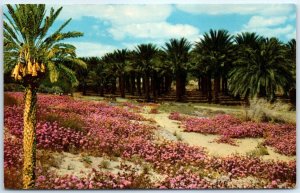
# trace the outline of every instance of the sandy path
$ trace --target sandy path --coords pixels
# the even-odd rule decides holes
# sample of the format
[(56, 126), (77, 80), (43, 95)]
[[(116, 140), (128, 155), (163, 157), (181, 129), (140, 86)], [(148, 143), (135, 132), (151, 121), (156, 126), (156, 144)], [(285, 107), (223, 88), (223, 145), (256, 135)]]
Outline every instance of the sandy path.
[[(108, 157), (100, 157), (88, 156), (84, 156), (80, 154), (74, 154), (66, 152), (60, 153), (54, 153), (53, 155), (56, 160), (60, 160), (60, 163), (58, 167), (51, 167), (50, 169), (55, 172), (59, 175), (63, 176), (64, 175), (73, 175), (79, 177), (86, 177), (90, 173), (91, 173), (93, 168), (97, 170), (100, 170), (104, 172), (110, 172), (116, 175), (119, 173), (126, 172), (126, 170), (120, 168), (120, 163), (124, 163), (134, 168), (139, 173), (143, 173), (143, 166), (145, 163), (136, 164), (132, 162), (124, 160), (118, 157), (111, 159)], [(154, 172), (152, 168), (149, 169), (149, 174), (151, 181), (155, 182), (163, 179), (165, 177), (155, 172)], [(82, 160), (84, 157), (89, 159), (89, 164)], [(103, 162), (106, 162), (106, 166), (103, 168)]]
[[(170, 120), (168, 117), (169, 115), (168, 113), (150, 114), (142, 113), (143, 116), (147, 118), (151, 118), (155, 120), (158, 126), (163, 130), (169, 132), (169, 136), (173, 135), (173, 138), (166, 137), (165, 131), (162, 136), (168, 140), (174, 140), (174, 133), (181, 137), (182, 141), (190, 145), (205, 147), (210, 155), (217, 156), (227, 156), (233, 154), (246, 155), (246, 153), (255, 150), (258, 144), (264, 140), (261, 138), (254, 138), (236, 139), (238, 146), (234, 146), (227, 144), (212, 142), (219, 137), (216, 135), (205, 135), (200, 133), (190, 132), (184, 132), (182, 128), (179, 127), (180, 123), (179, 121)], [(273, 149), (268, 147), (268, 151), (270, 155), (261, 156), (264, 159), (268, 159), (281, 160), (286, 161), (295, 159), (295, 156), (285, 156), (277, 153), (273, 151)]]

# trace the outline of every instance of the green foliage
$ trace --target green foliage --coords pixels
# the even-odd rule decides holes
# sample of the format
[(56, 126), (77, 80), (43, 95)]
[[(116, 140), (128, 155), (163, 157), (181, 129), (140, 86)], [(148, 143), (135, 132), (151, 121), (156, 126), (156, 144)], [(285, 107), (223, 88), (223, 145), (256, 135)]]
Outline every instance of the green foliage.
[(110, 162), (107, 160), (103, 160), (99, 163), (98, 167), (99, 165), (99, 168), (108, 169), (110, 166)]
[(158, 52), (158, 48), (153, 44), (139, 44), (135, 49), (135, 56), (134, 56), (138, 63), (139, 64), (138, 67), (142, 73), (143, 72), (145, 74), (149, 73), (153, 70), (155, 62), (155, 57), (157, 56)]
[(5, 83), (4, 86), (4, 91), (19, 92), (23, 92), (24, 90), (24, 86), (18, 84), (12, 83)]
[(48, 114), (44, 114), (40, 115), (40, 119), (45, 121), (54, 122), (56, 121), (61, 126), (66, 128), (70, 128), (76, 130), (76, 131), (80, 131), (85, 132), (85, 128), (84, 130), (85, 125), (83, 121), (78, 115), (74, 114), (73, 114), (67, 118), (64, 118), (58, 114), (50, 113), (46, 113)]
[(81, 160), (85, 163), (89, 165), (92, 164), (92, 161), (90, 157), (88, 156), (83, 156)]
[(64, 91), (58, 86), (47, 87), (42, 84), (39, 88), (38, 91), (42, 93), (57, 94), (64, 93)]
[(275, 90), (278, 88), (285, 89), (290, 82), (294, 82), (290, 69), (290, 66), (285, 56), (286, 50), (283, 45), (278, 39), (274, 38), (270, 39), (266, 38), (264, 39), (260, 39), (258, 43), (260, 45), (255, 49), (250, 47), (250, 46), (246, 49), (240, 50), (239, 58), (235, 62), (235, 66), (229, 74), (230, 78), (229, 82), (229, 86), (231, 90), (234, 95), (241, 95), (242, 97), (246, 97), (250, 96), (252, 98), (256, 96), (261, 97), (266, 97), (270, 100), (275, 100)]
[(195, 47), (193, 51), (195, 57), (195, 61), (198, 71), (203, 71), (201, 72), (208, 73), (217, 74), (217, 76), (221, 74), (226, 74), (231, 64), (234, 59), (234, 47), (232, 42), (233, 36), (230, 35), (227, 30), (213, 30), (211, 29), (208, 33), (204, 33), (204, 38), (199, 41), (195, 43)]
[(6, 93), (4, 93), (4, 106), (12, 106), (20, 104), (19, 103), (19, 101), (15, 98)]
[(48, 77), (51, 82), (56, 82), (60, 76), (67, 76), (74, 87), (77, 82), (76, 76), (70, 68), (67, 63), (70, 63), (83, 66), (85, 65), (83, 62), (76, 58), (75, 49), (76, 49), (73, 45), (61, 42), (64, 40), (71, 38), (79, 37), (83, 35), (82, 33), (73, 31), (69, 32), (61, 32), (71, 20), (71, 18), (65, 22), (53, 33), (49, 35), (49, 31), (63, 8), (61, 7), (55, 11), (52, 7), (48, 16), (46, 16), (46, 6), (43, 4), (38, 5), (34, 4), (11, 5), (7, 5), (9, 14), (3, 13), (6, 19), (4, 22), (4, 68), (6, 73), (11, 71), (14, 78), (20, 83), (24, 85), (40, 83), (40, 81), (46, 77)]
[(170, 39), (168, 43), (167, 41), (165, 44), (165, 47), (163, 48), (165, 52), (167, 61), (169, 61), (172, 65), (175, 72), (187, 70), (188, 66), (187, 64), (189, 60), (189, 52), (192, 46), (192, 45), (186, 38), (183, 38), (179, 39)]
[(267, 149), (267, 147), (266, 147), (260, 143), (261, 144), (258, 144), (256, 148), (254, 149), (256, 150), (253, 150), (247, 153), (247, 155), (253, 157), (257, 157), (267, 155), (269, 155), (269, 153)]

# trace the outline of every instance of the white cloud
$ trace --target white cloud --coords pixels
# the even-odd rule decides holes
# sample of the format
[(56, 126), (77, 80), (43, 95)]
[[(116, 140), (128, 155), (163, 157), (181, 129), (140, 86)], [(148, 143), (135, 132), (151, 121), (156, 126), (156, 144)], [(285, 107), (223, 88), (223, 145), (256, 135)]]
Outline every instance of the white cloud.
[[(145, 5), (106, 5), (64, 5), (61, 14), (59, 15), (59, 19), (66, 19), (71, 18), (75, 20), (80, 19), (84, 16), (91, 17), (108, 21), (113, 25), (124, 25), (133, 23), (156, 22), (165, 21), (167, 17), (171, 14), (172, 10), (172, 5), (155, 5), (151, 4)], [(56, 4), (54, 7), (58, 7)]]
[(272, 5), (266, 4), (268, 5), (226, 5), (226, 7), (223, 7), (224, 11), (222, 12), (220, 4), (211, 8), (214, 14), (231, 14), (229, 13), (238, 14), (242, 14), (251, 16), (248, 22), (242, 26), (241, 30), (233, 34), (247, 31), (250, 32), (255, 32), (260, 35), (267, 37), (285, 37), (289, 39), (291, 37), (295, 37), (295, 27), (288, 22), (294, 19), (295, 11), (293, 5), (282, 4)]
[[(80, 19), (85, 16), (87, 17), (91, 17), (102, 20), (110, 25), (107, 31), (111, 34), (113, 38), (117, 40), (121, 40), (126, 37), (143, 38), (163, 38), (167, 36), (169, 38), (174, 37), (178, 37), (180, 34), (193, 35), (199, 31), (192, 26), (177, 24), (179, 25), (172, 25), (166, 22), (166, 20), (170, 15), (173, 9), (172, 5), (156, 5), (152, 4), (144, 5), (132, 5), (65, 5), (58, 19), (65, 19), (72, 18), (76, 20)], [(93, 26), (93, 30), (97, 28), (96, 26)]]
[(110, 45), (101, 44), (97, 43), (87, 42), (72, 42), (70, 43), (76, 47), (76, 53), (78, 57), (83, 57), (96, 56), (100, 57), (104, 55), (106, 53), (111, 52), (116, 49), (117, 49), (117, 47)]
[(294, 5), (284, 4), (267, 4), (263, 5), (263, 4), (258, 5), (252, 4), (240, 4), (232, 5), (228, 4), (208, 5), (203, 4), (201, 5), (180, 4), (176, 6), (179, 10), (194, 14), (201, 14), (218, 15), (231, 14), (248, 15), (252, 14), (259, 15), (264, 15), (268, 16), (273, 15), (287, 15), (291, 13), (294, 9)]
[(138, 24), (140, 23), (135, 24), (131, 24), (123, 26), (116, 26), (112, 27), (109, 31), (113, 36), (115, 39), (119, 40), (123, 39), (127, 36), (133, 36), (136, 38), (156, 39), (175, 38), (183, 37), (183, 36), (187, 38), (193, 38), (199, 34), (199, 30), (196, 28), (190, 25), (182, 24), (177, 24), (173, 25), (166, 22), (159, 22), (157, 23), (148, 23)]
[(288, 18), (289, 17), (284, 16), (278, 17), (266, 17), (258, 16), (254, 16), (252, 17), (251, 17), (248, 23), (249, 24), (246, 24), (245, 28), (256, 28), (265, 27), (276, 26), (282, 24), (284, 24)]
[(296, 30), (294, 30), (290, 33), (288, 33), (287, 32), (286, 37), (288, 40), (292, 39), (296, 39)]
[(282, 36), (282, 35), (287, 37), (288, 35), (292, 37), (295, 30), (293, 26), (291, 25), (287, 25), (283, 27), (274, 27), (276, 28), (268, 27), (251, 28), (247, 28), (240, 31), (244, 32), (242, 31), (254, 32), (258, 33), (260, 35), (267, 37), (277, 37)]
[(295, 37), (295, 27), (289, 24), (287, 24), (288, 16), (278, 16), (280, 17), (272, 16), (260, 16), (256, 15), (251, 17), (247, 24), (243, 25), (243, 27), (241, 31), (244, 31), (255, 32), (261, 35), (268, 37), (276, 37), (283, 36), (289, 39), (291, 38), (289, 37)]
[(95, 30), (99, 30), (100, 26), (99, 28), (99, 25), (92, 25), (92, 28)]

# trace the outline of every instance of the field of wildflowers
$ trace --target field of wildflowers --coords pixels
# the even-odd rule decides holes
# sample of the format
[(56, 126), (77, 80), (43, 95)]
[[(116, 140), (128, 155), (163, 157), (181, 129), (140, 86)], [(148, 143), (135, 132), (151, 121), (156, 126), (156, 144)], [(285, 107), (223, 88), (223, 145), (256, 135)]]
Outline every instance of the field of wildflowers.
[[(133, 162), (137, 159), (142, 163), (146, 163), (149, 167), (164, 178), (157, 180), (151, 180), (152, 173), (145, 169), (141, 172), (137, 172), (134, 168), (125, 163), (120, 163), (119, 167), (127, 170), (116, 174), (95, 168), (83, 177), (72, 175), (60, 175), (51, 170), (46, 170), (45, 167), (37, 166), (36, 189), (137, 189), (141, 188), (180, 189), (267, 188), (294, 188), (296, 181), (296, 161), (264, 161), (257, 157), (233, 155), (226, 157), (215, 157), (209, 156), (204, 148), (191, 146), (181, 142), (173, 141), (167, 141), (157, 142), (154, 135), (156, 127), (145, 122), (151, 122), (138, 113), (142, 107), (138, 105), (129, 103), (111, 103), (76, 100), (68, 96), (59, 96), (38, 94), (37, 151), (44, 150), (52, 152), (70, 152), (76, 154), (84, 154), (94, 156), (118, 157)], [(245, 122), (228, 115), (219, 115), (213, 118), (193, 118), (185, 117), (177, 113), (172, 113), (169, 118), (181, 121), (187, 131), (216, 134), (227, 139), (232, 142), (234, 138), (253, 137), (264, 137), (266, 145), (274, 147), (278, 152), (288, 155), (294, 155), (296, 151), (296, 130), (294, 125)], [(22, 148), (22, 132), (23, 128), (22, 113), (22, 93), (5, 93), (5, 100), (11, 102), (5, 102), (4, 115), (5, 134), (4, 139), (4, 169), (5, 187), (14, 189), (21, 188)], [(259, 179), (258, 183), (242, 180), (250, 176)], [(240, 181), (238, 186), (231, 181)]]
[(184, 130), (188, 132), (197, 132), (205, 134), (217, 134), (221, 136), (219, 142), (229, 143), (234, 145), (234, 138), (247, 138), (245, 137), (254, 138), (262, 137), (265, 139), (264, 144), (269, 146), (274, 147), (277, 152), (286, 155), (296, 155), (296, 125), (291, 124), (273, 123), (261, 123), (250, 121), (246, 121), (244, 122), (239, 119), (229, 115), (220, 114), (215, 116), (211, 118), (202, 118), (188, 117), (180, 114), (176, 112), (170, 114), (169, 118), (175, 120), (181, 121), (184, 126)]

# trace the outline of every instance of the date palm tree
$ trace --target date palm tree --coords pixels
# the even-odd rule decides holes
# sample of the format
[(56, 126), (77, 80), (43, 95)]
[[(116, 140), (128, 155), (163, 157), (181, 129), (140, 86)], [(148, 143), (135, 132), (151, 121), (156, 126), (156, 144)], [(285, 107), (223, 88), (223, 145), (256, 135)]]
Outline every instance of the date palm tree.
[(290, 67), (292, 73), (293, 79), (293, 81), (288, 85), (287, 86), (284, 91), (287, 92), (288, 92), (288, 94), (292, 104), (296, 106), (296, 41), (295, 39), (291, 39), (286, 45), (287, 50), (287, 54), (286, 58), (289, 60), (288, 64)]
[[(240, 58), (250, 57), (250, 52), (246, 50), (254, 50), (259, 49), (260, 44), (264, 41), (264, 39), (263, 37), (258, 35), (254, 32), (243, 32), (238, 34), (237, 34), (235, 38), (234, 39), (235, 44), (237, 53), (237, 60)], [(249, 105), (249, 90), (247, 90), (243, 96), (246, 105)], [(247, 65), (246, 62), (245, 65)]]
[(260, 43), (263, 39), (264, 38), (258, 35), (254, 32), (243, 32), (241, 33), (236, 35), (236, 38), (235, 36), (234, 40), (236, 44), (239, 48), (243, 48), (240, 50), (243, 50), (249, 48), (255, 49), (259, 48)]
[(114, 74), (115, 72), (119, 79), (119, 88), (121, 95), (122, 98), (125, 98), (125, 79), (126, 73), (128, 69), (129, 63), (129, 52), (127, 49), (124, 49), (120, 50), (115, 50), (114, 52), (105, 54), (103, 57), (103, 60), (109, 65), (107, 65), (112, 71)]
[[(227, 79), (227, 72), (231, 65), (232, 61), (232, 57), (234, 49), (232, 42), (233, 37), (229, 34), (227, 30), (211, 30), (207, 33), (205, 33), (203, 38), (198, 42), (196, 44), (196, 48), (200, 53), (203, 62), (205, 63), (204, 66), (207, 66), (208, 81), (210, 82), (211, 75), (214, 79), (214, 102), (217, 103), (219, 102), (220, 82), (222, 76), (222, 82), (224, 82), (224, 86), (226, 91)], [(211, 97), (211, 94), (209, 94), (209, 101)], [(211, 88), (208, 88), (209, 93), (211, 90)]]
[(147, 101), (150, 101), (150, 77), (153, 70), (153, 68), (155, 61), (155, 57), (157, 57), (158, 50), (156, 46), (155, 45), (150, 43), (151, 44), (141, 44), (136, 47), (135, 51), (136, 57), (135, 55), (139, 68), (143, 75), (143, 82), (145, 86), (145, 97)]
[(278, 39), (274, 38), (269, 39), (267, 38), (262, 40), (258, 48), (256, 49), (246, 49), (244, 54), (239, 57), (234, 68), (230, 73), (230, 89), (233, 93), (235, 95), (239, 94), (244, 97), (249, 94), (250, 97), (264, 97), (271, 101), (275, 99), (275, 92), (277, 88), (283, 89), (293, 80), (291, 72), (289, 66), (287, 65), (288, 61), (285, 56), (286, 56), (286, 50), (283, 45)]
[(56, 10), (51, 7), (50, 14), (46, 16), (46, 5), (22, 4), (24, 5), (7, 5), (8, 13), (3, 14), (8, 21), (4, 21), (4, 67), (5, 71), (12, 71), (12, 77), (19, 83), (25, 87), (24, 104), (24, 112), (23, 117), (24, 121), (23, 140), (24, 159), (23, 172), (23, 189), (34, 189), (35, 181), (36, 149), (36, 130), (37, 90), (41, 81), (45, 78), (50, 78), (51, 83), (57, 81), (61, 73), (70, 79), (74, 84), (78, 84), (75, 73), (65, 65), (69, 62), (75, 63), (84, 66), (85, 63), (76, 58), (75, 47), (70, 44), (63, 43), (60, 41), (70, 38), (83, 36), (82, 32), (71, 32), (63, 33), (62, 31), (67, 24), (72, 20), (70, 19), (65, 22), (53, 33), (49, 35), (49, 30), (57, 18), (61, 11), (62, 7)]
[(189, 52), (192, 46), (192, 45), (186, 38), (183, 38), (179, 39), (170, 39), (169, 42), (165, 43), (165, 47), (163, 48), (166, 54), (167, 58), (168, 61), (172, 64), (174, 73), (176, 78), (176, 100), (178, 101), (182, 101), (185, 94), (185, 87), (187, 75), (187, 65), (189, 57)]

